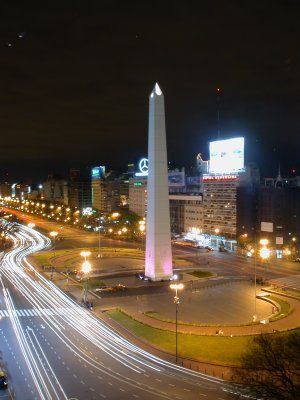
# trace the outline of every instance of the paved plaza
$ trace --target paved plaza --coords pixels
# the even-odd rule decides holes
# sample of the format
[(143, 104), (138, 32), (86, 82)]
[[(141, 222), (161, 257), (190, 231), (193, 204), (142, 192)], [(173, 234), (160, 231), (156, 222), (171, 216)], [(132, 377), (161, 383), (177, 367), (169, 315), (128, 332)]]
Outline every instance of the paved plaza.
[[(249, 281), (227, 283), (205, 288), (195, 291), (189, 289), (180, 292), (179, 320), (188, 323), (231, 325), (247, 324), (251, 322), (254, 312), (254, 287)], [(156, 312), (165, 319), (175, 320), (175, 308), (173, 302), (174, 293), (170, 290), (153, 294), (146, 294), (135, 296), (126, 296), (122, 298), (122, 304), (120, 304), (120, 298), (101, 298), (101, 307), (117, 306), (117, 304), (131, 313), (143, 313), (151, 311)], [(259, 319), (265, 318), (272, 314), (272, 305), (264, 300), (257, 299), (257, 315)]]

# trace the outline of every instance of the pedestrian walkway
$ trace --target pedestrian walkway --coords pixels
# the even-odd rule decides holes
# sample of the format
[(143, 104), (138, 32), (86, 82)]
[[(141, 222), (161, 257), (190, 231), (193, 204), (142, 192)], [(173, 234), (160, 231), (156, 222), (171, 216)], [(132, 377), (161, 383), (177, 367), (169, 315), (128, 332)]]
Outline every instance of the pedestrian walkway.
[[(69, 312), (77, 309), (75, 308), (60, 308), (56, 309), (38, 308), (30, 308), (28, 309), (17, 309), (13, 310), (13, 314), (14, 312), (17, 317), (27, 317), (46, 316), (64, 315)], [(9, 317), (9, 313), (7, 309), (3, 309), (1, 310), (0, 311), (0, 317), (2, 318)]]

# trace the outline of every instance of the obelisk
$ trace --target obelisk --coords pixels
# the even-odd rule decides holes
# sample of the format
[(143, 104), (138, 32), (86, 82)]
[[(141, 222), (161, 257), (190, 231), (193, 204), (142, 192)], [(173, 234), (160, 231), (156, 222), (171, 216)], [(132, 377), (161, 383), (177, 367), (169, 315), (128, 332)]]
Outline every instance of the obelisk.
[(156, 83), (150, 96), (149, 101), (148, 149), (148, 169), (147, 192), (147, 208), (146, 231), (145, 276), (154, 281), (166, 280), (173, 276), (171, 243), (170, 220), (168, 180), (167, 150), (166, 139), (164, 98), (163, 94), (157, 83)]

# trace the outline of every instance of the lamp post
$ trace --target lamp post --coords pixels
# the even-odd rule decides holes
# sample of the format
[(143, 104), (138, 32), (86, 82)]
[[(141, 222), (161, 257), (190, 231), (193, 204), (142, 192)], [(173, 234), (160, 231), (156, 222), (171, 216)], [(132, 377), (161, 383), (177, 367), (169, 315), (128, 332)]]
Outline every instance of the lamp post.
[(173, 290), (175, 290), (174, 302), (176, 311), (175, 324), (175, 339), (176, 341), (175, 346), (176, 364), (178, 361), (178, 309), (179, 303), (178, 290), (182, 290), (184, 287), (183, 283), (174, 283), (176, 284), (171, 284), (170, 287)]
[(98, 267), (100, 270), (100, 247), (101, 243), (100, 228), (100, 216), (99, 218), (98, 233)]
[[(263, 261), (267, 261), (267, 260), (270, 256), (270, 249), (267, 248), (268, 243), (269, 245), (269, 240), (267, 239), (262, 239), (261, 238), (260, 243), (263, 247), (260, 249), (259, 254), (261, 258)], [(265, 272), (265, 279), (266, 277), (266, 270)]]
[(91, 270), (91, 266), (90, 262), (86, 260), (86, 261), (83, 262), (82, 267), (82, 271), (85, 277), (84, 288), (83, 302), (86, 303), (87, 299), (88, 287), (88, 274), (89, 274)]
[(87, 261), (87, 256), (88, 258), (91, 254), (91, 252), (87, 250), (84, 250), (80, 252), (80, 254), (83, 258), (84, 256), (85, 261)]
[[(53, 239), (53, 248), (54, 256), (52, 257), (55, 257), (56, 243), (56, 238), (58, 234), (58, 232), (56, 231), (52, 231), (51, 230), (50, 235)], [(53, 266), (52, 264), (51, 273), (51, 281), (53, 278)]]

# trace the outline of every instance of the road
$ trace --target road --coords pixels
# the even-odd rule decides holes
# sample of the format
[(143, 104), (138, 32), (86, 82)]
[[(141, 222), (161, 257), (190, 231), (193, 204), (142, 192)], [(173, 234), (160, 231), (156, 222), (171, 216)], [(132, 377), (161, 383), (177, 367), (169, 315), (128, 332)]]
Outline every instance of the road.
[(0, 297), (1, 313), (0, 330), (0, 342), (2, 357), (9, 375), (9, 391), (6, 396), (22, 400), (52, 399), (146, 399), (221, 399), (238, 398), (231, 393), (237, 390), (223, 381), (189, 370), (155, 357), (127, 341), (97, 318), (89, 311), (76, 303), (50, 281), (46, 279), (36, 271), (25, 257), (50, 245), (50, 240), (36, 231), (21, 225), (19, 231), (12, 236), (15, 245), (3, 256), (0, 268), (0, 283), (2, 288)]
[[(225, 253), (216, 251), (210, 252), (193, 248), (184, 247), (173, 245), (172, 251), (174, 256), (181, 256), (198, 264), (201, 269), (207, 269), (219, 275), (230, 276), (254, 276), (254, 259), (245, 257), (234, 253)], [(97, 233), (88, 232), (65, 225), (62, 226), (55, 222), (47, 220), (15, 210), (2, 207), (3, 210), (14, 214), (26, 223), (33, 222), (46, 233), (52, 230), (59, 232), (58, 237), (63, 237), (63, 241), (57, 241), (56, 248), (98, 247), (99, 237)], [(282, 260), (272, 260), (263, 263), (257, 262), (257, 275), (266, 279), (277, 279), (300, 274), (300, 263), (295, 263)], [(103, 238), (101, 236), (101, 246), (113, 247), (144, 248), (144, 243), (129, 242), (122, 240)]]

